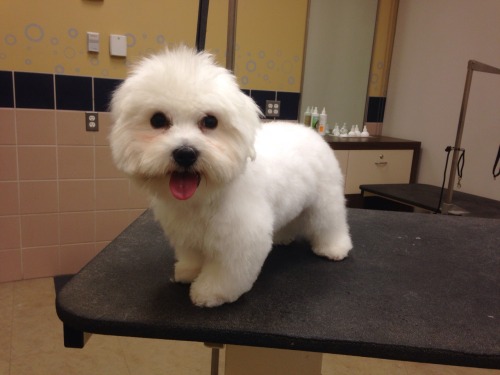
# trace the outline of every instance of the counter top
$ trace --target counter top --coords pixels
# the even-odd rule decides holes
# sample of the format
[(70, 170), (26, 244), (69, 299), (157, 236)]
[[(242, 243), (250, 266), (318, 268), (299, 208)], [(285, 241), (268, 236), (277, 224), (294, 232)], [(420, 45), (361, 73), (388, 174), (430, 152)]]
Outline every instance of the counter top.
[(332, 149), (337, 150), (367, 150), (390, 149), (420, 149), (421, 142), (403, 139), (381, 136), (359, 137), (339, 137), (328, 135), (322, 136), (328, 144), (329, 143)]

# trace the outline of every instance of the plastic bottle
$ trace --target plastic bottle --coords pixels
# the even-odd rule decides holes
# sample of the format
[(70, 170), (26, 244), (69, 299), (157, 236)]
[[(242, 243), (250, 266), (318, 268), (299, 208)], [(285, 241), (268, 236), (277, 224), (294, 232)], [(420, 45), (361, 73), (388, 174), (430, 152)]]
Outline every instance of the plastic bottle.
[(340, 131), (339, 127), (337, 123), (336, 122), (333, 130), (333, 135), (336, 136), (340, 136)]
[(348, 133), (348, 136), (351, 137), (355, 136), (355, 128), (353, 124), (351, 127), (351, 129)]
[(304, 125), (309, 126), (311, 125), (311, 110), (309, 106), (308, 106), (304, 114), (304, 119), (303, 121)]
[(317, 129), (319, 134), (324, 135), (326, 130), (327, 115), (324, 107), (320, 115), (319, 116), (318, 126)]
[(340, 137), (346, 137), (348, 136), (348, 132), (347, 127), (345, 121), (344, 123), (340, 130)]
[(311, 115), (311, 127), (316, 130), (319, 120), (319, 114), (317, 108), (318, 107), (314, 107), (314, 108)]

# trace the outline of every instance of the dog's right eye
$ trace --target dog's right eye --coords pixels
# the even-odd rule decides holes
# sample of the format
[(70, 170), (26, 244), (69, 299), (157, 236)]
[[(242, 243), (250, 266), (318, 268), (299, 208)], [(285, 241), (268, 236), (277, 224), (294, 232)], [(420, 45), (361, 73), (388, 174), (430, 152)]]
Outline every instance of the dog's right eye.
[(170, 122), (166, 115), (160, 112), (156, 112), (150, 119), (150, 123), (153, 128), (157, 129), (166, 127), (170, 126)]

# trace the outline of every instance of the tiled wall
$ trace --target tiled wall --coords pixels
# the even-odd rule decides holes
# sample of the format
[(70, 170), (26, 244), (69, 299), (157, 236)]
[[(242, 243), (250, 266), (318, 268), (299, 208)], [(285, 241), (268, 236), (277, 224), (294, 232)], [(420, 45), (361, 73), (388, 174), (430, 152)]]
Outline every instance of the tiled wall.
[[(100, 101), (99, 95), (107, 96), (113, 81), (106, 82), (87, 78), (68, 85), (68, 78), (50, 76), (0, 72), (0, 163), (0, 282), (5, 281), (56, 275), (76, 272), (103, 248), (148, 206), (147, 198), (132, 185), (124, 175), (117, 171), (112, 162), (107, 137), (110, 126), (110, 114), (105, 112), (99, 112), (100, 132), (85, 132), (84, 110), (105, 110), (107, 98)], [(5, 86), (9, 74), (16, 85)], [(101, 90), (95, 88), (101, 84)]]
[[(125, 176), (113, 166), (107, 137), (111, 125), (110, 115), (107, 111), (110, 94), (120, 80), (0, 71), (0, 282), (72, 273), (76, 272), (101, 250), (148, 206), (147, 198), (131, 184)], [(299, 94), (262, 91), (248, 91), (262, 107), (267, 99), (282, 100), (281, 118), (297, 119)], [(84, 111), (99, 111), (99, 132), (85, 132)]]

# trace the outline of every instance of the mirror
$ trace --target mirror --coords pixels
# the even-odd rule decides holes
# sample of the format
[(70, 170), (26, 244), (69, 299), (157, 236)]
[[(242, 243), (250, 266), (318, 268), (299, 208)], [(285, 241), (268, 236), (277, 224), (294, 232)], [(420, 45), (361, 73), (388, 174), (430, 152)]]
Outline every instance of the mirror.
[(359, 124), (361, 130), (364, 120), (365, 107), (370, 71), (370, 66), (378, 4), (378, 0), (310, 0), (309, 14), (305, 53), (305, 61), (302, 86), (302, 93), (299, 122), (303, 122), (303, 115), (308, 106), (317, 106), (320, 113), (324, 106), (328, 115), (328, 126), (330, 130), (337, 123), (341, 126), (344, 122), (349, 126)]

